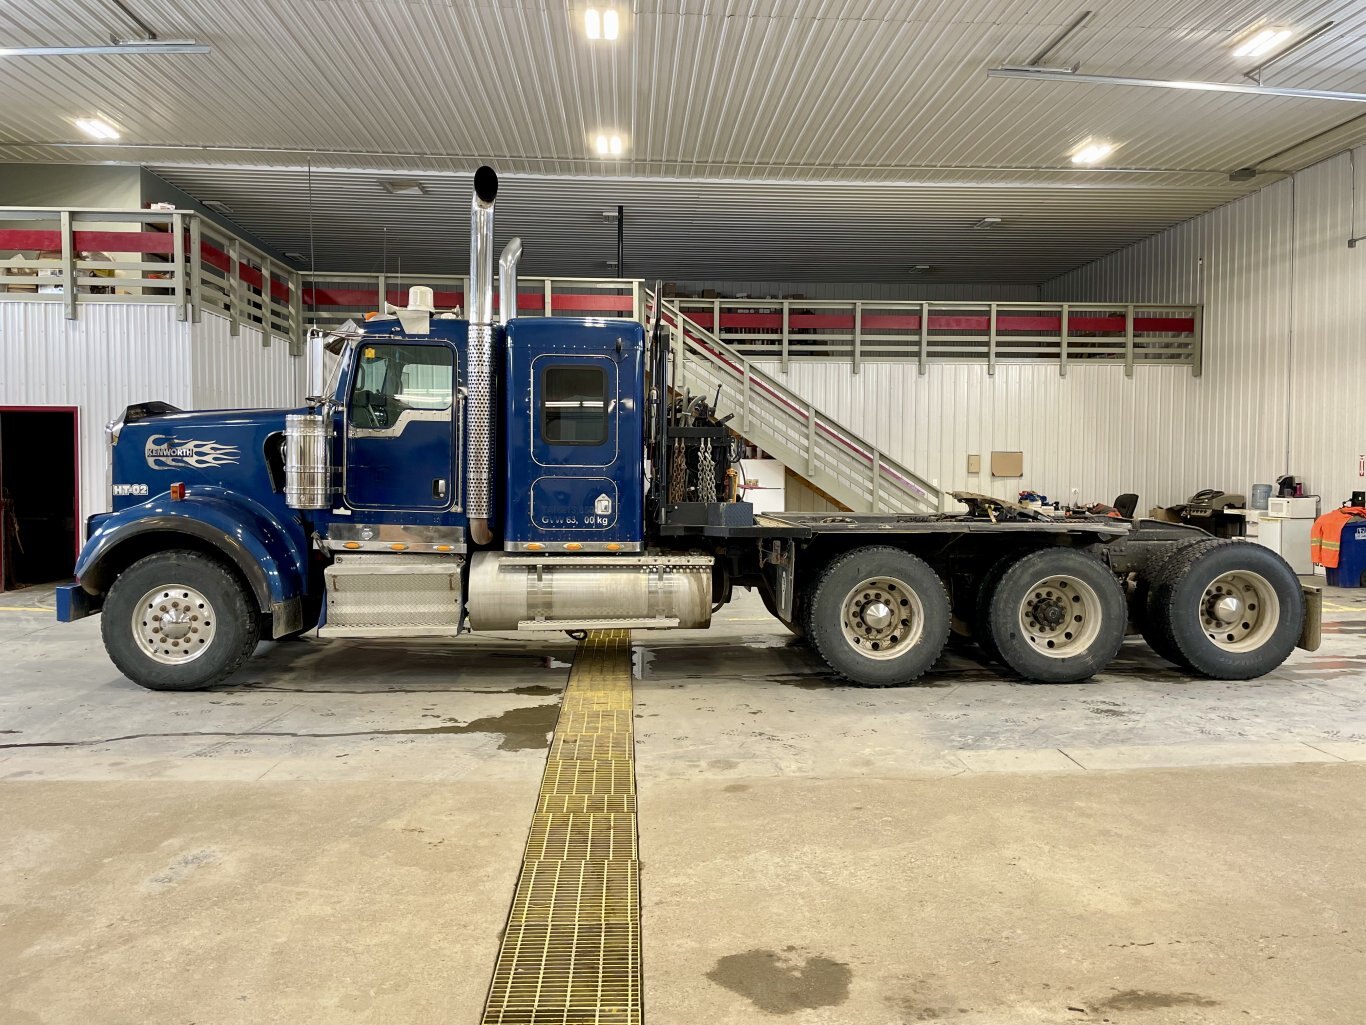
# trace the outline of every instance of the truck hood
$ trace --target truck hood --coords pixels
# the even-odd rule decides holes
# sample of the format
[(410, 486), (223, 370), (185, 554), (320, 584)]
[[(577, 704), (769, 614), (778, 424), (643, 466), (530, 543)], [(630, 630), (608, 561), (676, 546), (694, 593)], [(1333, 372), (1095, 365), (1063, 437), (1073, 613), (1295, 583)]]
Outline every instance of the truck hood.
[(282, 439), (288, 410), (218, 410), (183, 412), (158, 404), (130, 407), (112, 428), (114, 509), (119, 509), (166, 492), (174, 482), (190, 486), (211, 484), (253, 495), (275, 491), (279, 485), (272, 470), (282, 459)]

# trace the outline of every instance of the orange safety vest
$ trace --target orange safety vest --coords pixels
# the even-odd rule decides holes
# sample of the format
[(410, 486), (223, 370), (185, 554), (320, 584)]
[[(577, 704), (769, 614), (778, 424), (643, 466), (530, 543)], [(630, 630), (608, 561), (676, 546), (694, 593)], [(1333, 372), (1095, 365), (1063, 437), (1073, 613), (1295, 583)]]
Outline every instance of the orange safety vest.
[(1311, 533), (1311, 559), (1314, 564), (1330, 568), (1339, 567), (1341, 534), (1344, 527), (1353, 520), (1359, 518), (1366, 518), (1366, 508), (1358, 507), (1341, 507), (1316, 518)]

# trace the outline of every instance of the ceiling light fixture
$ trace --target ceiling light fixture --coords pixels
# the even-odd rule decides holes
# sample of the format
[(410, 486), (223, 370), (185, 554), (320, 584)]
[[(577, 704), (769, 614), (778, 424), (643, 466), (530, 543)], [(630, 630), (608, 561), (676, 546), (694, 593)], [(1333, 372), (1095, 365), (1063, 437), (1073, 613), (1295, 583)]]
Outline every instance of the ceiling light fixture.
[(590, 7), (585, 10), (584, 20), (585, 34), (589, 40), (617, 40), (619, 32), (619, 16), (614, 8), (607, 8), (600, 12), (597, 8)]
[(972, 226), (977, 229), (990, 229), (1000, 225), (1003, 221), (1003, 218), (996, 216), (986, 216)]
[(113, 141), (119, 138), (120, 134), (112, 125), (100, 118), (94, 117), (76, 118), (74, 122), (77, 128), (92, 138), (101, 141)]
[(1071, 156), (1072, 163), (1085, 166), (1095, 165), (1103, 160), (1113, 152), (1115, 148), (1113, 144), (1101, 141), (1089, 141), (1073, 152)]
[(191, 39), (183, 40), (116, 40), (108, 44), (84, 45), (26, 46), (0, 47), (0, 57), (92, 55), (211, 53), (211, 47)]
[(1232, 54), (1235, 58), (1256, 57), (1267, 53), (1287, 40), (1293, 34), (1291, 29), (1272, 27), (1267, 27), (1246, 38), (1242, 43), (1235, 47)]
[(227, 204), (219, 200), (204, 200), (203, 205), (209, 209), (217, 213), (226, 215), (232, 212), (232, 208)]
[(616, 134), (609, 135), (604, 133), (596, 136), (594, 147), (598, 155), (605, 157), (609, 156), (616, 157), (621, 156), (624, 149), (621, 137)]

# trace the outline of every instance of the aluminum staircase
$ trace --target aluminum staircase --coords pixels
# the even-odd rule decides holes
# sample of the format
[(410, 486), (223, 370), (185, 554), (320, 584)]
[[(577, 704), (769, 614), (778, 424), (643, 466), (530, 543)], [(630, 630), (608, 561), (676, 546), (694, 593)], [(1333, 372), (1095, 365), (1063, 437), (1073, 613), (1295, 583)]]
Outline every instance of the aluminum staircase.
[(825, 495), (855, 512), (908, 513), (938, 512), (943, 498), (938, 489), (846, 428), (761, 369), (681, 311), (676, 303), (665, 297), (660, 316), (670, 329), (676, 391), (714, 396), (720, 388), (720, 410), (736, 414), (728, 425), (741, 437), (768, 453)]

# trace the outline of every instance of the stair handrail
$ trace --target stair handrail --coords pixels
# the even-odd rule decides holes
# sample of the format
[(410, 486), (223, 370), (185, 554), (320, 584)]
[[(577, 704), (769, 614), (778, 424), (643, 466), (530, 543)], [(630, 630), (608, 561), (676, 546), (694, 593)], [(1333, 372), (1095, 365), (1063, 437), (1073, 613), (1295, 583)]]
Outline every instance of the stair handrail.
[[(899, 462), (887, 456), (865, 439), (844, 427), (827, 414), (770, 375), (688, 316), (666, 296), (659, 300), (665, 321), (687, 341), (704, 352), (712, 363), (720, 362), (747, 387), (751, 384), (785, 407), (795, 416), (807, 422), (809, 439), (818, 431), (867, 464), (870, 470), (870, 494), (875, 508), (880, 497), (881, 485), (885, 479), (906, 492), (911, 501), (938, 511), (941, 506), (941, 493), (937, 487)], [(657, 297), (647, 289), (646, 304), (652, 309)], [(809, 461), (815, 457), (810, 445), (806, 454)], [(801, 473), (801, 467), (791, 467), (796, 472)]]

